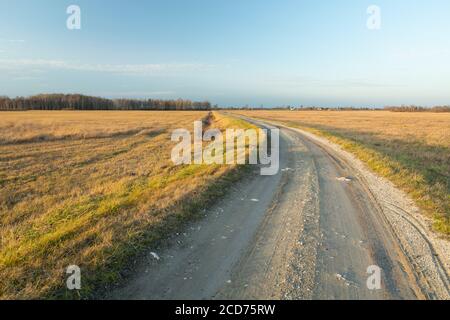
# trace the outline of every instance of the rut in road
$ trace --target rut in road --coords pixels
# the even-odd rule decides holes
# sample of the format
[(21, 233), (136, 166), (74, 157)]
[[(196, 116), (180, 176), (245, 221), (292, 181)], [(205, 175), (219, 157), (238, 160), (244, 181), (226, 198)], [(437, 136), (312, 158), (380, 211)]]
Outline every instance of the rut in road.
[[(280, 139), (280, 172), (274, 176), (258, 176), (238, 183), (230, 193), (215, 206), (207, 211), (204, 218), (187, 226), (186, 231), (173, 238), (163, 247), (157, 249), (161, 260), (157, 260), (149, 253), (138, 265), (133, 275), (127, 283), (113, 292), (111, 297), (118, 299), (329, 299), (410, 299), (436, 297), (431, 294), (425, 296), (417, 275), (382, 216), (380, 207), (356, 172), (332, 153), (293, 130), (282, 128)], [(367, 268), (374, 264), (382, 269), (382, 288), (378, 290), (368, 290), (366, 283), (368, 277)], [(268, 124), (254, 121), (259, 126), (272, 127)], [(437, 297), (445, 297), (445, 287)]]
[[(379, 299), (416, 298), (417, 286), (400, 265), (397, 257), (391, 254), (395, 252), (386, 235), (378, 232), (375, 228), (380, 222), (371, 220), (370, 210), (374, 210), (373, 204), (358, 185), (356, 177), (345, 179), (337, 179), (341, 177), (350, 177), (351, 171), (320, 148), (302, 138), (298, 133), (288, 130), (283, 130), (282, 137), (288, 144), (288, 166), (285, 170), (283, 184), (256, 237), (251, 249), (235, 268), (231, 285), (223, 288), (219, 293), (219, 298), (272, 299)], [(368, 290), (366, 283), (368, 277), (367, 268), (373, 265), (379, 266), (383, 270), (384, 290)]]

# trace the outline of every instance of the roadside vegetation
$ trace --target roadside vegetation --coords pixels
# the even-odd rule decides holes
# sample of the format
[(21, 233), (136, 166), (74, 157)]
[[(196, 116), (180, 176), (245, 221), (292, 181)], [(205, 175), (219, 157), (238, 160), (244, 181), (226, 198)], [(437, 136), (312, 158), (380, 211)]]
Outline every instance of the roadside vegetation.
[[(174, 143), (170, 138), (172, 130), (182, 128), (193, 129), (193, 121), (203, 119), (208, 126), (221, 129), (251, 127), (246, 122), (206, 111), (174, 112), (97, 111), (93, 112), (59, 111), (27, 112), (1, 112), (0, 128), (0, 299), (73, 298), (89, 298), (106, 285), (120, 281), (122, 271), (142, 250), (156, 245), (170, 234), (176, 231), (187, 221), (201, 216), (205, 207), (224, 193), (228, 185), (240, 177), (245, 167), (220, 165), (190, 165), (176, 166), (169, 160)], [(66, 267), (77, 264), (82, 270), (82, 290), (77, 292), (65, 290)]]
[(265, 111), (235, 111), (248, 116), (281, 122), (290, 126), (308, 130), (341, 145), (344, 149), (353, 153), (376, 173), (391, 180), (398, 187), (408, 193), (423, 210), (426, 214), (433, 218), (435, 230), (446, 236), (450, 236), (450, 113), (413, 112), (365, 111)]

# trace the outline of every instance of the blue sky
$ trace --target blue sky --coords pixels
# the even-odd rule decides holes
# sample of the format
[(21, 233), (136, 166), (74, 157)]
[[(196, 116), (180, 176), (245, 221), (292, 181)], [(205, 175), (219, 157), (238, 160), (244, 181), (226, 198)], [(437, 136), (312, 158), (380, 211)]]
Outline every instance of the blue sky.
[[(117, 1), (95, 0), (0, 0), (0, 95), (16, 96), (48, 92), (79, 93), (109, 97), (206, 99), (224, 106), (239, 105), (265, 105), (381, 106), (396, 104), (410, 104), (427, 105), (450, 104), (450, 4), (449, 0), (342, 0), (338, 1), (324, 0), (141, 0)], [(81, 7), (81, 30), (68, 30), (66, 9), (71, 3)], [(368, 7), (373, 4), (381, 7), (381, 30), (369, 30), (366, 25)]]

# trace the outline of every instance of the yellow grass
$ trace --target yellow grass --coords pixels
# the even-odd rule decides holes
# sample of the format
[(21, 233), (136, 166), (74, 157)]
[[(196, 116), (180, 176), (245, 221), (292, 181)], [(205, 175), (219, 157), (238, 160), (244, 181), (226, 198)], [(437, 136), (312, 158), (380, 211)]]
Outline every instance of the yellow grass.
[(334, 141), (355, 154), (377, 173), (388, 178), (411, 196), (424, 211), (435, 219), (434, 228), (444, 234), (450, 235), (450, 113), (397, 113), (384, 111), (257, 111), (237, 112), (250, 116), (277, 121), (312, 131)]
[[(179, 128), (192, 130), (194, 121), (207, 117), (208, 112), (126, 112), (122, 111), (78, 112), (0, 112), (0, 299), (65, 297), (72, 298), (74, 293), (65, 289), (66, 268), (70, 265), (79, 265), (82, 271), (82, 291), (77, 293), (81, 297), (88, 297), (101, 285), (117, 281), (121, 271), (131, 257), (140, 251), (144, 246), (153, 245), (178, 228), (185, 220), (198, 216), (204, 206), (223, 192), (224, 186), (238, 176), (234, 166), (209, 165), (174, 166), (170, 160), (171, 150), (175, 143), (170, 141), (171, 130)], [(237, 123), (218, 114), (210, 126), (222, 128)]]

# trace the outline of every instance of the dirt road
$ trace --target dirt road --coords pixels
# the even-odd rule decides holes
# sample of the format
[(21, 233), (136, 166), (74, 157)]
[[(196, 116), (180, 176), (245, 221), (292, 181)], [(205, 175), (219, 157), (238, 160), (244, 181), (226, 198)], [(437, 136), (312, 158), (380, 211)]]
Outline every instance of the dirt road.
[[(184, 232), (172, 238), (164, 248), (152, 249), (138, 265), (135, 274), (125, 286), (114, 291), (109, 298), (124, 299), (399, 299), (449, 298), (449, 282), (444, 263), (424, 234), (419, 231), (404, 230), (419, 233), (417, 243), (406, 246), (387, 216), (385, 205), (379, 201), (381, 196), (370, 184), (365, 174), (339, 153), (304, 132), (282, 127), (280, 139), (280, 172), (274, 176), (260, 176), (256, 167), (254, 177), (235, 185), (232, 191), (214, 207), (206, 211), (203, 219), (188, 226)], [(378, 266), (382, 271), (381, 289), (371, 291), (367, 286), (369, 266)], [(413, 245), (420, 245), (421, 258), (412, 256)], [(254, 120), (258, 125), (270, 127), (272, 125)]]

